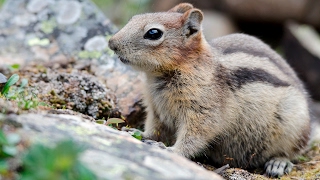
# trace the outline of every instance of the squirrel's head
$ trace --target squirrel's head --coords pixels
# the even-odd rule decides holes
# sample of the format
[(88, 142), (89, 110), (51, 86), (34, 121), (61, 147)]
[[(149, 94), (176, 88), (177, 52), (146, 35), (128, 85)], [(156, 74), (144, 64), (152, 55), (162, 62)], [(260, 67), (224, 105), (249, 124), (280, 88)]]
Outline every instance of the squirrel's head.
[(145, 71), (157, 71), (174, 69), (178, 66), (181, 66), (189, 61), (194, 61), (203, 50), (203, 44), (205, 40), (202, 36), (201, 25), (203, 18), (202, 12), (198, 9), (193, 8), (192, 4), (185, 3), (181, 3), (167, 12), (153, 13), (149, 13), (135, 16), (118, 32), (109, 40), (109, 46), (119, 57), (123, 63), (128, 64), (138, 69)]

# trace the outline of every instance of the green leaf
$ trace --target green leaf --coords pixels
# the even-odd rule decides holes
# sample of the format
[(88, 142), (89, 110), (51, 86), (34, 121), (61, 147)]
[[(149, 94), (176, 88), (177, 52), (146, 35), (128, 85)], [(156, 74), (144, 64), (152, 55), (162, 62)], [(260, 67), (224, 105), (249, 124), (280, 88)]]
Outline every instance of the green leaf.
[(20, 89), (21, 87), (21, 89), (25, 87), (26, 87), (27, 83), (28, 85), (28, 80), (25, 78), (24, 77), (21, 81)]
[(7, 162), (4, 160), (0, 160), (0, 174), (4, 174), (8, 171), (9, 167)]
[(15, 74), (13, 74), (8, 80), (6, 84), (6, 85), (11, 86), (15, 84), (19, 79), (19, 75)]
[(8, 144), (13, 145), (14, 145), (20, 142), (21, 141), (21, 137), (17, 134), (13, 133), (7, 135), (7, 140)]
[(75, 167), (74, 170), (73, 170), (76, 177), (73, 179), (82, 180), (90, 180), (97, 179), (97, 178), (89, 169), (82, 165), (83, 164), (78, 163)]
[(142, 138), (142, 135), (140, 131), (136, 131), (131, 135), (134, 137), (139, 140), (143, 139)]
[(17, 148), (14, 146), (3, 146), (3, 149), (2, 147), (3, 152), (9, 156), (15, 156), (18, 152)]
[(117, 118), (111, 118), (107, 120), (106, 125), (113, 124), (124, 123), (125, 121), (121, 119)]
[(96, 120), (96, 123), (101, 124), (105, 124), (106, 122), (106, 120)]
[(58, 143), (56, 147), (53, 151), (53, 155), (57, 156), (54, 166), (57, 170), (66, 170), (71, 168), (76, 162), (78, 156), (84, 149), (76, 144), (72, 141), (63, 141), (59, 143)]
[(39, 101), (38, 106), (48, 106), (48, 104), (44, 102), (40, 102)]
[(18, 64), (11, 64), (13, 65), (9, 65), (8, 68), (12, 71), (18, 70), (20, 67), (20, 65)]
[(23, 171), (21, 174), (21, 179), (34, 180), (42, 180), (44, 179), (49, 180), (53, 180), (58, 179), (65, 180), (69, 179), (86, 180), (97, 179), (95, 175), (91, 171), (81, 164), (79, 160), (79, 155), (84, 150), (83, 146), (80, 146), (70, 140), (57, 143), (56, 147), (50, 148), (38, 144), (32, 145), (28, 153), (23, 157), (22, 162)]
[(24, 109), (27, 110), (31, 108), (33, 104), (33, 101), (27, 100), (25, 103)]
[(3, 131), (1, 129), (0, 131), (0, 147), (1, 147), (8, 144), (8, 142), (6, 137)]
[(27, 170), (32, 172), (45, 167), (50, 168), (50, 166), (46, 166), (46, 165), (51, 163), (54, 157), (52, 159), (52, 150), (49, 148), (39, 144), (34, 144), (36, 145), (32, 145), (26, 155), (22, 158), (24, 168), (28, 169)]
[(11, 65), (11, 68), (15, 69), (19, 69), (20, 67), (20, 65), (18, 64), (15, 64)]
[(15, 84), (19, 79), (19, 75), (15, 74), (13, 74), (8, 80), (6, 84), (5, 85), (2, 90), (2, 94), (5, 95), (7, 94), (11, 86)]

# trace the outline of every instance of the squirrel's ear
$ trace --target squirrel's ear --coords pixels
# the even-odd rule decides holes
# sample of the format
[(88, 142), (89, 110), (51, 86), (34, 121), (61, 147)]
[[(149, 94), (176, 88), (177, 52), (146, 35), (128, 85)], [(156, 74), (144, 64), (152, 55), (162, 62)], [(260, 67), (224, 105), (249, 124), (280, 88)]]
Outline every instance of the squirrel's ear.
[(203, 19), (203, 13), (198, 9), (192, 9), (184, 13), (183, 17), (184, 21), (184, 34), (188, 37), (199, 32), (201, 29), (201, 23)]
[(182, 14), (189, 10), (193, 8), (193, 5), (192, 5), (188, 3), (181, 3), (177, 5), (168, 11), (169, 12), (175, 12), (182, 13)]

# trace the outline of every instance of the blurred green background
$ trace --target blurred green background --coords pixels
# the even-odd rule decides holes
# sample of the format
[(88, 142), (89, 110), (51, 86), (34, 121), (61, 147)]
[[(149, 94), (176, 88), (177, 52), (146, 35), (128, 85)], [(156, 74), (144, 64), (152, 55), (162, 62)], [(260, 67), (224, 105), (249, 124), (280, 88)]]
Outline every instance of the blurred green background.
[(151, 0), (92, 0), (106, 15), (108, 18), (112, 20), (112, 22), (119, 26), (121, 26), (125, 24), (133, 15), (138, 14), (145, 12), (147, 12), (150, 4)]
[[(121, 26), (125, 24), (133, 15), (145, 12), (149, 11), (148, 10), (149, 5), (151, 1), (152, 0), (92, 0), (106, 15), (108, 18), (112, 20), (112, 22), (119, 26)], [(6, 0), (0, 0), (0, 7), (2, 6), (5, 1)]]

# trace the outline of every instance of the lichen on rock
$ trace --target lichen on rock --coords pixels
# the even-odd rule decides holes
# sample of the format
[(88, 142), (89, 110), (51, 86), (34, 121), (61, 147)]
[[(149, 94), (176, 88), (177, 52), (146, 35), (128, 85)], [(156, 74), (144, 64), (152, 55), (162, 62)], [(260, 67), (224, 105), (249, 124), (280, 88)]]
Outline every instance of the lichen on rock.
[(102, 36), (96, 36), (91, 38), (85, 43), (84, 48), (86, 49), (84, 50), (91, 51), (103, 51), (107, 46), (108, 45), (106, 39)]
[(27, 5), (26, 7), (29, 12), (33, 13), (37, 13), (44, 9), (47, 6), (51, 3), (53, 3), (53, 0), (31, 0)]
[(64, 69), (53, 69), (54, 63), (51, 65), (42, 64), (40, 69), (39, 63), (33, 66), (29, 66), (21, 70), (20, 73), (22, 77), (29, 79), (29, 84), (37, 89), (37, 93), (40, 99), (55, 108), (62, 109), (62, 108), (69, 109), (88, 115), (96, 119), (99, 119), (112, 117), (113, 113), (117, 113), (115, 94), (95, 77), (87, 73), (68, 68)]
[(67, 25), (72, 24), (78, 21), (82, 12), (82, 8), (80, 2), (74, 1), (58, 1), (57, 10), (57, 22), (62, 25)]

